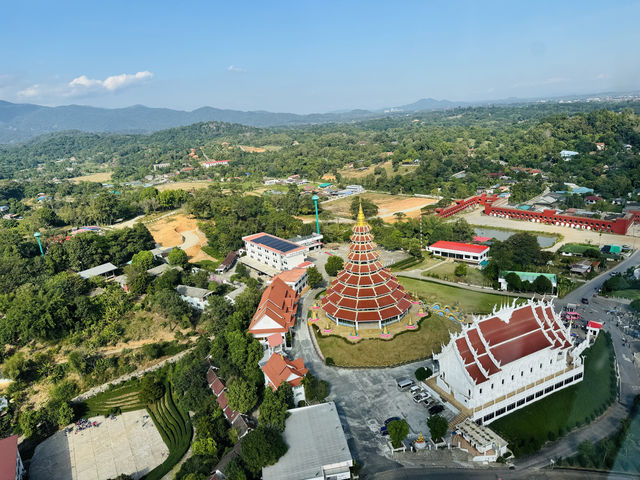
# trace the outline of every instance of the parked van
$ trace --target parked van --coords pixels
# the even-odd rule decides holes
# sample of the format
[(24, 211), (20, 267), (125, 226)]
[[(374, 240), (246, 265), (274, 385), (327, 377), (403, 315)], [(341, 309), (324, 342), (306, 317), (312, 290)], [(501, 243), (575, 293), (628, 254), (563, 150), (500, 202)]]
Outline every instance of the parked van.
[(414, 383), (411, 379), (407, 378), (403, 378), (405, 379), (396, 379), (397, 387), (400, 391), (404, 391), (414, 385)]

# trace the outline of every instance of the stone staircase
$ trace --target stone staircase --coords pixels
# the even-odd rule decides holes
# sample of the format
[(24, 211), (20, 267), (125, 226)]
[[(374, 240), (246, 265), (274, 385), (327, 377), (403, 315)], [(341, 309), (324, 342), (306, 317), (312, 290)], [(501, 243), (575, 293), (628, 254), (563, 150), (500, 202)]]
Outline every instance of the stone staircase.
[(463, 412), (461, 412), (456, 416), (449, 422), (448, 427), (450, 430), (454, 428), (459, 424), (463, 422), (468, 418), (469, 418), (469, 415)]

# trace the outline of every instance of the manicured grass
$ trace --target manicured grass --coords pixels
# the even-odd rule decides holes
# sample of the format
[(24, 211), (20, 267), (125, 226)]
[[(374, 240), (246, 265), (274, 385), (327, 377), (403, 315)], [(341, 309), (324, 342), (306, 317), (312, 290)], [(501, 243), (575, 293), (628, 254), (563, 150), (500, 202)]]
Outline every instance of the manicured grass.
[(594, 249), (599, 250), (598, 245), (585, 244), (571, 243), (567, 243), (560, 248), (559, 251), (574, 254), (579, 254), (577, 255), (583, 254), (585, 250)]
[(587, 352), (583, 381), (578, 384), (559, 391), (511, 414), (495, 421), (490, 426), (508, 441), (515, 455), (525, 455), (536, 451), (548, 440), (552, 440), (566, 433), (577, 426), (588, 423), (605, 410), (615, 398), (617, 388), (613, 363), (614, 354), (610, 338), (606, 332), (601, 332), (596, 342)]
[(456, 262), (447, 262), (423, 273), (425, 276), (438, 275), (434, 278), (439, 278), (445, 280), (455, 282), (460, 282), (482, 286), (491, 286), (491, 284), (483, 274), (477, 269), (467, 265), (467, 275), (460, 277), (456, 276), (454, 271), (455, 271), (456, 266), (460, 264)]
[(139, 382), (135, 381), (130, 381), (118, 386), (114, 387), (91, 398), (84, 402), (83, 416), (88, 417), (100, 415), (108, 415), (113, 407), (120, 407), (122, 412), (138, 410), (145, 408), (145, 404), (141, 403), (138, 397), (138, 393), (140, 386)]
[(170, 384), (166, 386), (165, 395), (159, 400), (147, 408), (148, 412), (160, 434), (163, 440), (169, 449), (169, 454), (164, 462), (152, 470), (145, 476), (145, 480), (158, 480), (168, 473), (180, 460), (188, 450), (191, 442), (192, 434), (192, 428), (188, 414), (180, 409), (177, 405), (173, 396)]
[(640, 290), (636, 289), (627, 289), (625, 290), (620, 290), (611, 292), (606, 296), (617, 298), (623, 298), (631, 300), (640, 299)]
[(424, 269), (440, 263), (442, 260), (434, 258), (430, 256), (427, 256), (422, 259), (416, 262), (412, 262), (408, 261), (404, 265), (402, 262), (398, 262), (397, 266), (391, 265), (390, 269), (393, 271), (398, 271), (420, 269)]
[(392, 340), (372, 339), (364, 339), (354, 344), (339, 336), (319, 336), (316, 331), (317, 325), (313, 327), (314, 334), (325, 359), (331, 357), (337, 366), (360, 367), (366, 366), (375, 367), (390, 366), (414, 361), (428, 357), (435, 351), (440, 352), (441, 344), (449, 342), (449, 330), (458, 330), (459, 326), (451, 321), (435, 315), (423, 320), (417, 330), (405, 332), (397, 335)]
[[(408, 292), (416, 292), (421, 299), (431, 303), (437, 303), (441, 305), (449, 305), (452, 307), (457, 307), (463, 312), (467, 314), (475, 314), (490, 313), (495, 305), (510, 303), (516, 298), (494, 294), (478, 292), (428, 281), (399, 276), (398, 279)], [(518, 304), (524, 302), (524, 299), (517, 299)]]

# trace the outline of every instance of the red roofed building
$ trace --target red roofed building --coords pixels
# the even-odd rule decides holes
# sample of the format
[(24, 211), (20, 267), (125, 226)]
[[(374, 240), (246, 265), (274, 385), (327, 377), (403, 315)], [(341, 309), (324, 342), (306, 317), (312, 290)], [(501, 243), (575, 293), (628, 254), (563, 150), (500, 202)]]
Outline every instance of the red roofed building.
[(397, 278), (387, 269), (383, 267), (377, 247), (370, 232), (371, 228), (366, 222), (361, 206), (354, 228), (344, 269), (338, 273), (336, 278), (327, 289), (326, 294), (322, 299), (322, 307), (327, 316), (340, 325), (355, 326), (357, 330), (362, 325), (377, 325), (381, 330), (384, 325), (403, 319), (411, 305), (410, 296), (398, 282)]
[(570, 330), (554, 311), (550, 303), (530, 301), (522, 306), (507, 306), (484, 317), (476, 318), (459, 333), (453, 335), (448, 345), (433, 358), (439, 362), (440, 370), (436, 379), (437, 386), (454, 397), (457, 402), (470, 411), (471, 419), (485, 424), (552, 393), (582, 380), (584, 368), (581, 354), (588, 345), (588, 340), (574, 346), (571, 339)]
[(276, 276), (271, 284), (264, 290), (261, 300), (252, 320), (248, 330), (264, 347), (268, 346), (268, 337), (273, 334), (280, 334), (286, 348), (290, 347), (286, 342), (286, 335), (295, 323), (298, 305), (298, 294), (281, 279)]
[(305, 400), (304, 388), (302, 381), (308, 370), (304, 365), (302, 357), (294, 360), (289, 360), (282, 355), (277, 353), (273, 353), (267, 362), (261, 367), (265, 377), (265, 386), (270, 387), (274, 392), (283, 382), (287, 382), (292, 388), (294, 397), (294, 404)]
[(488, 259), (489, 246), (465, 243), (444, 241), (439, 241), (426, 248), (435, 255), (452, 258), (461, 261), (472, 263), (480, 263)]
[(239, 412), (232, 409), (228, 404), (228, 400), (226, 396), (226, 387), (217, 375), (215, 367), (210, 366), (206, 375), (207, 382), (212, 392), (216, 397), (216, 400), (228, 422), (236, 429), (240, 437), (244, 436), (250, 429), (244, 417)]
[[(227, 165), (228, 164), (230, 160), (220, 160), (216, 161), (204, 161), (199, 164), (205, 168)], [(197, 158), (197, 157), (198, 156), (194, 157)]]
[(14, 435), (0, 440), (0, 480), (19, 480), (23, 478), (25, 471), (18, 449), (18, 435)]

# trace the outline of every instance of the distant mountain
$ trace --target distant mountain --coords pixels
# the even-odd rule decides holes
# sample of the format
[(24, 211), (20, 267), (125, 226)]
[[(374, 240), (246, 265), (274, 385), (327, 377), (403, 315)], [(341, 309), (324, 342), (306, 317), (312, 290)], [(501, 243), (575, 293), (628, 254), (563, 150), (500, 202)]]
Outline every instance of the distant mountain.
[(275, 113), (263, 111), (240, 111), (203, 107), (190, 112), (163, 108), (151, 108), (140, 105), (116, 109), (110, 109), (76, 105), (49, 107), (30, 104), (16, 104), (0, 100), (0, 143), (12, 143), (24, 141), (42, 134), (70, 130), (89, 132), (144, 133), (206, 121), (218, 121), (258, 127), (287, 126), (339, 122), (348, 122), (379, 117), (383, 114), (364, 110), (355, 110), (343, 112), (301, 115), (289, 113)]
[(638, 99), (640, 95), (638, 91), (627, 93), (607, 93), (584, 95), (570, 95), (561, 97), (520, 99), (514, 98), (472, 102), (462, 101), (438, 100), (431, 98), (424, 98), (410, 104), (373, 111), (367, 110), (354, 110), (302, 115), (289, 113), (278, 113), (263, 111), (243, 111), (203, 107), (189, 112), (164, 108), (152, 108), (140, 105), (115, 109), (110, 109), (76, 105), (49, 107), (31, 104), (16, 104), (0, 100), (0, 144), (21, 142), (42, 134), (61, 131), (76, 130), (85, 132), (138, 133), (145, 133), (207, 121), (216, 121), (241, 124), (256, 127), (297, 126), (308, 124), (345, 123), (416, 112), (435, 111), (463, 107), (490, 105), (525, 104), (543, 101), (554, 102), (591, 101), (595, 102)]
[(426, 111), (443, 110), (472, 104), (469, 102), (455, 102), (444, 99), (445, 100), (438, 100), (431, 98), (423, 98), (413, 103), (387, 109), (388, 112), (401, 111), (409, 112), (414, 111)]

